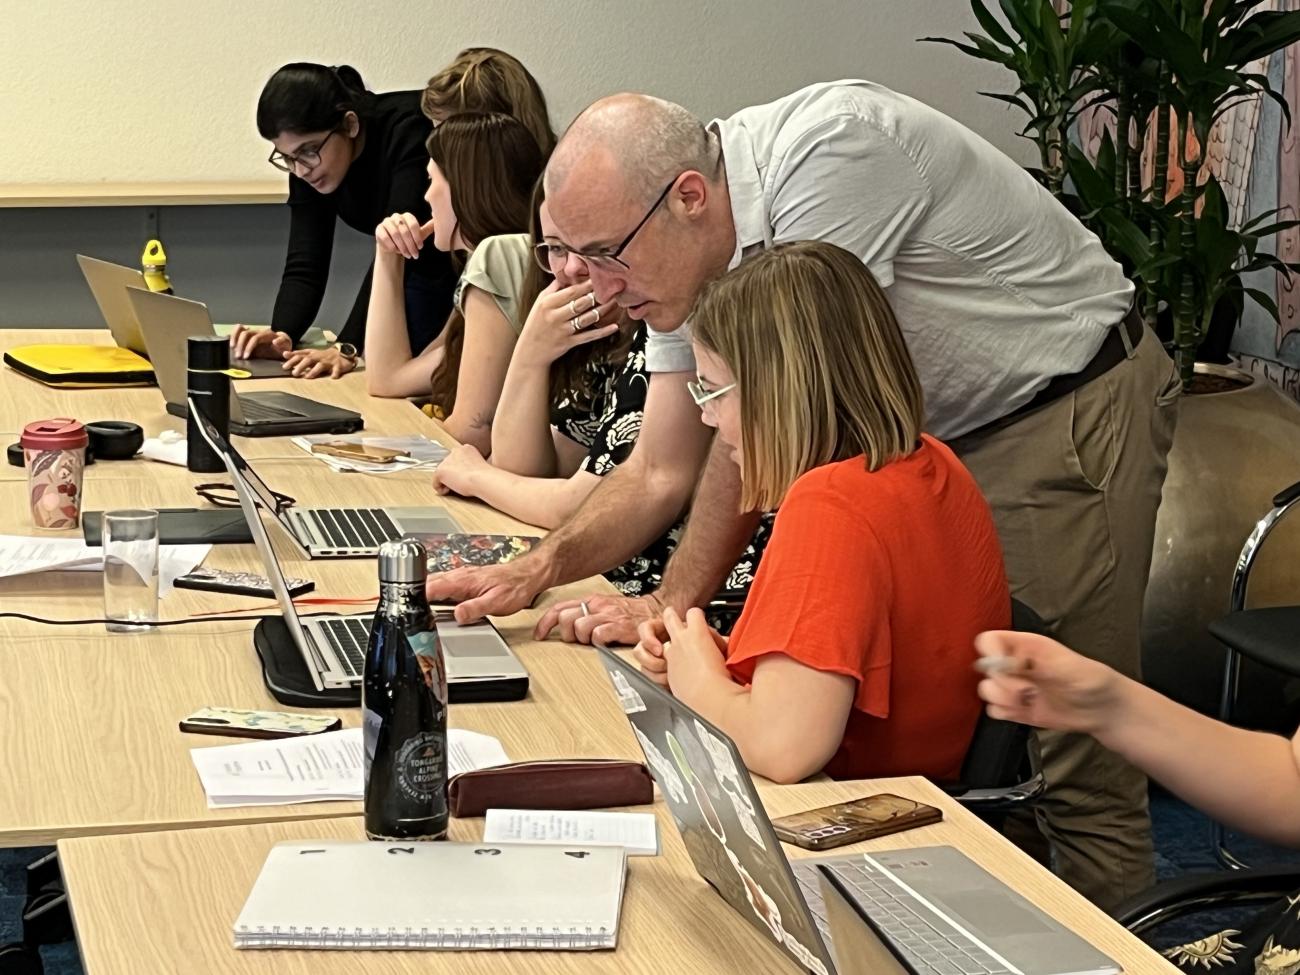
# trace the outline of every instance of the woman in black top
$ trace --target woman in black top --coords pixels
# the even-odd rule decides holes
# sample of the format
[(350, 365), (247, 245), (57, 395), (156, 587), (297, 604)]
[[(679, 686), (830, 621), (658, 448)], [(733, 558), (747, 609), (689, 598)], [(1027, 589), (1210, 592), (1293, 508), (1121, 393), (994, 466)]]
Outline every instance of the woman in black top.
[[(284, 272), (272, 315), (272, 331), (235, 330), (231, 337), (234, 357), (286, 357), (286, 369), (300, 376), (339, 375), (353, 368), (358, 350), (363, 348), (371, 275), (367, 269), (348, 320), (337, 330), (339, 342), (331, 351), (305, 356), (290, 350), (315, 319), (327, 284), (336, 219), (369, 237), (383, 218), (394, 212), (411, 212), (423, 222), (430, 217), (425, 197), (428, 155), (424, 145), (433, 125), (420, 111), (420, 91), (375, 94), (367, 91), (358, 72), (347, 66), (333, 68), (311, 63), (293, 63), (280, 68), (265, 85), (257, 107), (258, 132), (274, 144), (268, 161), (289, 174), (290, 237)], [(407, 265), (405, 296), (412, 348), (422, 349), (432, 341), (451, 310), (457, 276), (447, 255), (429, 247)]]

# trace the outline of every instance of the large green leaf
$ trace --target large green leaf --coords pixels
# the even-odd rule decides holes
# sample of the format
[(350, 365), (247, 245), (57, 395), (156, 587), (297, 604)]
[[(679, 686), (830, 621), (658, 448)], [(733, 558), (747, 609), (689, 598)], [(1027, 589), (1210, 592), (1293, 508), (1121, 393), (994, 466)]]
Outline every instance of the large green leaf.
[(1133, 41), (1153, 56), (1169, 63), (1174, 74), (1184, 81), (1200, 76), (1205, 68), (1199, 43), (1163, 5), (1155, 0), (1099, 0), (1099, 10)]
[(1223, 37), (1223, 45), (1229, 50), (1230, 64), (1241, 65), (1268, 56), (1300, 39), (1300, 11), (1260, 11), (1236, 27)]
[(1275, 300), (1273, 296), (1259, 289), (1247, 287), (1243, 291), (1270, 314), (1274, 321), (1280, 321), (1280, 313)]
[(974, 14), (982, 29), (996, 42), (1007, 47), (1015, 47), (1016, 45), (1011, 36), (1002, 26), (994, 14), (987, 8), (982, 0), (971, 0), (971, 6)]

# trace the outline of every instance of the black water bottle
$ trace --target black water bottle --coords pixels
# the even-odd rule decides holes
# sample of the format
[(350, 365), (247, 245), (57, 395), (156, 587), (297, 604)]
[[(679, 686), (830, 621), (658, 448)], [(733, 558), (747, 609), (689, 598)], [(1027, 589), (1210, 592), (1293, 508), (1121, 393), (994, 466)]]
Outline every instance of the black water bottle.
[[(188, 395), (223, 438), (229, 440), (230, 400), (230, 378), (226, 371), (230, 366), (229, 343), (228, 338), (213, 336), (190, 336), (188, 340), (188, 360), (187, 387)], [(187, 469), (193, 472), (220, 473), (226, 471), (222, 460), (209, 446), (199, 431), (196, 418), (191, 412), (187, 417)]]
[(380, 603), (373, 622), (365, 662), (362, 701), (365, 777), (364, 808), (366, 834), (373, 840), (444, 840), (448, 829), (447, 764), (447, 715), (448, 691), (445, 664), (434, 617), (425, 594), (427, 555), (424, 545), (411, 537), (383, 543), (379, 552)]

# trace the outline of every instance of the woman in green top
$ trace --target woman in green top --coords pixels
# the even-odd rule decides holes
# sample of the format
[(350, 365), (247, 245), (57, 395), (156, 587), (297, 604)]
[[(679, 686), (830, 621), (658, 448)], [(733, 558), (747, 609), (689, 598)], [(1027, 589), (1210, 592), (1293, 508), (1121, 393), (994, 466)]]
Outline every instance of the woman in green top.
[[(367, 325), (366, 377), (371, 396), (402, 397), (434, 394), (433, 401), (448, 432), (457, 439), (490, 451), (491, 424), (518, 330), (517, 290), (486, 286), (499, 259), (495, 245), (479, 253), (478, 244), (492, 236), (519, 232), (528, 227), (530, 190), (540, 175), (545, 161), (531, 133), (516, 119), (497, 113), (461, 113), (441, 124), (429, 138), (429, 187), (426, 197), (434, 216), (422, 225), (405, 212), (387, 217), (377, 228), (375, 268)], [(456, 251), (468, 255), (451, 318), (439, 338), (417, 353), (408, 343), (403, 285), (406, 262), (426, 244), (444, 252)]]

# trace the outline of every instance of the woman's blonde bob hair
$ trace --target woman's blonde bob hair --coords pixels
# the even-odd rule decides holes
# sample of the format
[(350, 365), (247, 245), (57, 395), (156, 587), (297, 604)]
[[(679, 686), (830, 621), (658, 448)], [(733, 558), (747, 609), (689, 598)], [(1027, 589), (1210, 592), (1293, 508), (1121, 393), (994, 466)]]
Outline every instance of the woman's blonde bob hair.
[(734, 376), (740, 401), (742, 449), (742, 504), (745, 510), (775, 509), (796, 479), (815, 467), (865, 454), (867, 469), (873, 471), (916, 450), (923, 427), (923, 395), (917, 373), (892, 310), (878, 283), (857, 257), (836, 245), (819, 242), (794, 242), (769, 248), (708, 285), (698, 297), (691, 319), (693, 339), (722, 360)]

